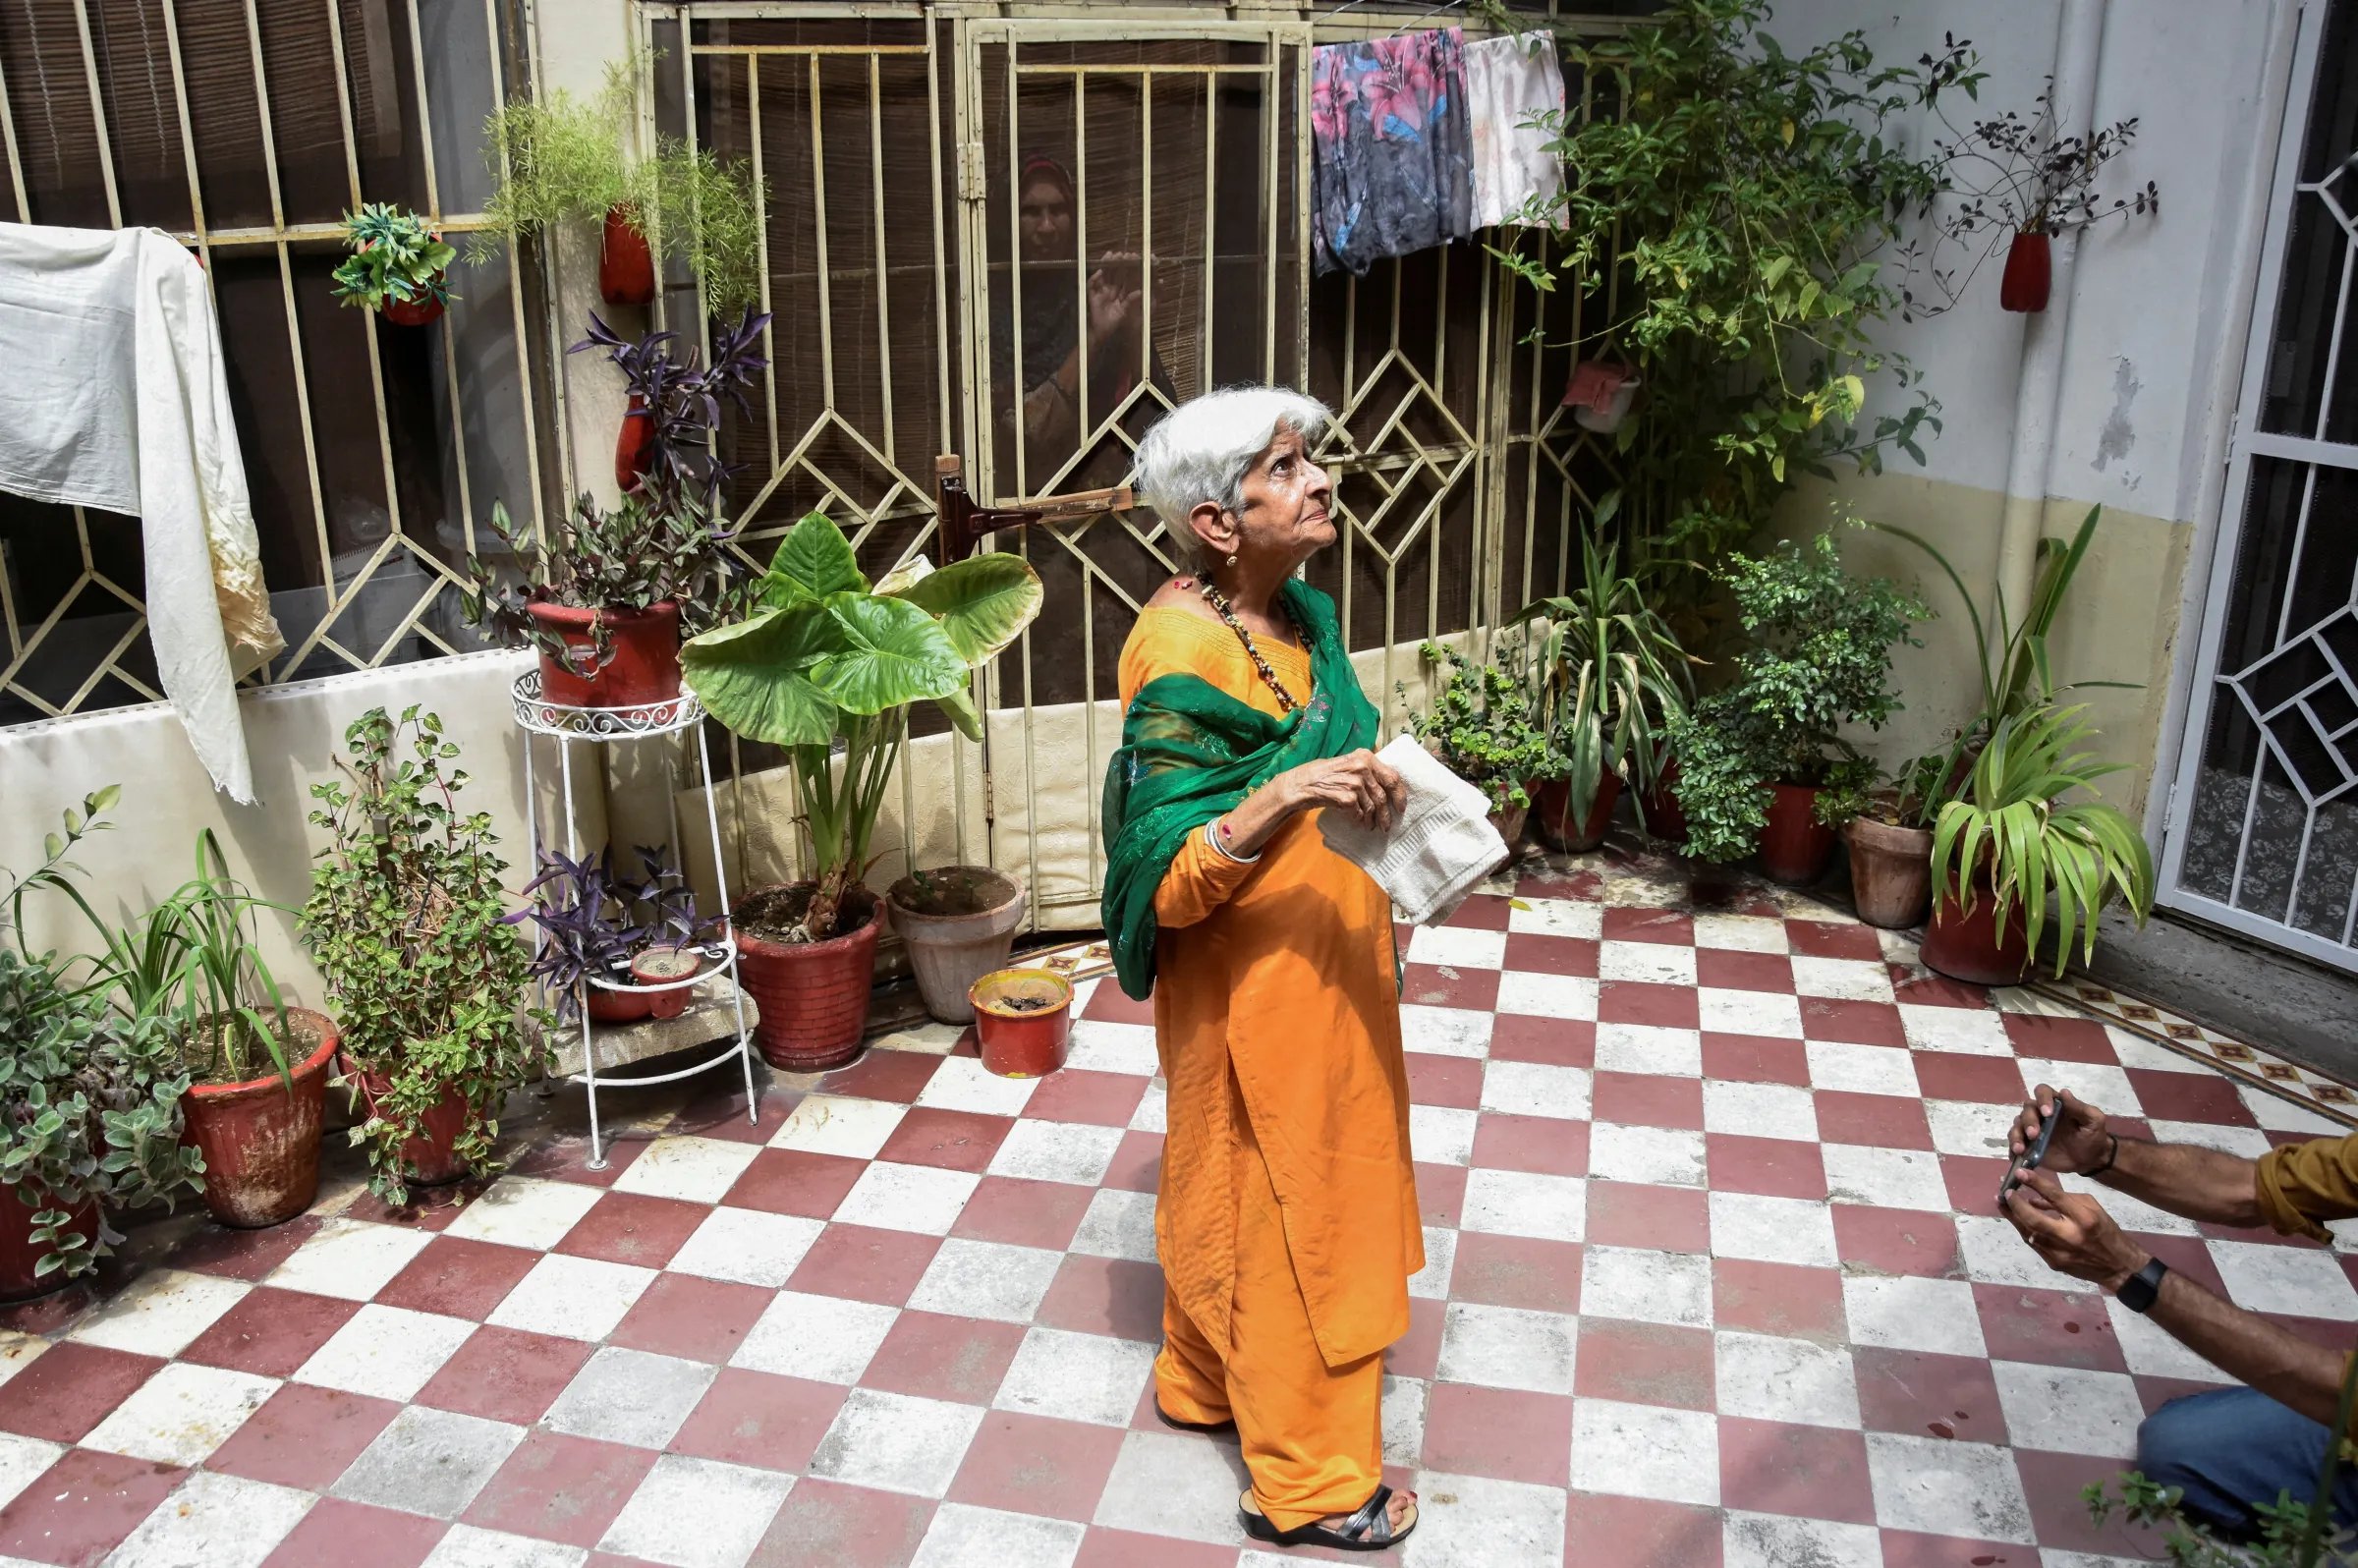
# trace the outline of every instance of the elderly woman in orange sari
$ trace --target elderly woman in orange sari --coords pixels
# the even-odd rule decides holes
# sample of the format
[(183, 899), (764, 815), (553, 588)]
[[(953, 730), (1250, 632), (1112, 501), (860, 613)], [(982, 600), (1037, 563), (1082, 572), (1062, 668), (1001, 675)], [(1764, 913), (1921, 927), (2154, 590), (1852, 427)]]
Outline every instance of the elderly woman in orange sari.
[(1154, 1388), (1161, 1419), (1177, 1428), (1236, 1431), (1253, 1485), (1239, 1500), (1247, 1534), (1264, 1542), (1376, 1551), (1404, 1540), (1417, 1521), (1416, 1498), (1381, 1482), (1381, 1353), (1409, 1324), (1406, 1279), (1423, 1266), (1389, 900), (1361, 869), (1327, 848), (1317, 825), (1322, 811), (1386, 830), (1405, 802), (1401, 778), (1371, 752), (1378, 717), (1353, 675), (1331, 601), (1294, 574), (1335, 536), (1329, 480), (1308, 452), (1330, 416), (1316, 400), (1282, 388), (1241, 386), (1185, 403), (1151, 430), (1138, 451), (1139, 486), (1198, 561), (1150, 599), (1121, 655), (1124, 738), (1105, 782), (1108, 869), (1103, 915), (1124, 990), (1153, 999), (1168, 1127), (1155, 1218), (1167, 1295)]

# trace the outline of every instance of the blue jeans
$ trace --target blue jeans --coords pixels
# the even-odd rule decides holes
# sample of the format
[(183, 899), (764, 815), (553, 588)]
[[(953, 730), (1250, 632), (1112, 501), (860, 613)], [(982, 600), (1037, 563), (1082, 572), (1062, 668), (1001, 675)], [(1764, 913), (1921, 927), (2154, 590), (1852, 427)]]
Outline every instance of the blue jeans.
[[(2329, 1435), (2327, 1428), (2253, 1388), (2237, 1386), (2182, 1397), (2168, 1402), (2140, 1425), (2137, 1468), (2155, 1484), (2183, 1488), (2183, 1509), (2190, 1518), (2230, 1539), (2247, 1540), (2258, 1534), (2252, 1503), (2273, 1503), (2283, 1491), (2303, 1502), (2313, 1497)], [(2331, 1513), (2339, 1524), (2358, 1522), (2358, 1474), (2346, 1466), (2336, 1473)]]

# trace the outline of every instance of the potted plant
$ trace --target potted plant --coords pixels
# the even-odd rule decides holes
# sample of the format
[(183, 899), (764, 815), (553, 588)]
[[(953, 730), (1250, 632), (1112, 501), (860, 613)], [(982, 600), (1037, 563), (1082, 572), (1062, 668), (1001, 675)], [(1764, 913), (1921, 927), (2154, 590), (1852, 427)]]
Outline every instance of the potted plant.
[(2094, 681), (2054, 687), (2049, 670), (2048, 640), (2101, 519), (2101, 508), (2092, 507), (2072, 539), (2043, 538), (2038, 548), (2029, 611), (2018, 625), (2011, 620), (2002, 591), (1994, 596), (1994, 627), (1985, 623), (1963, 582), (1941, 551), (1905, 529), (1883, 524), (1870, 525), (1917, 545), (1947, 575), (1964, 606), (1976, 649), (1980, 692), (1977, 707), (1942, 748), (1901, 765), (1894, 788), (1861, 801), (1858, 815), (1845, 826), (1854, 898), (1863, 921), (1897, 929), (1923, 921), (1931, 898), (1931, 857), (1936, 823), (1943, 808), (1965, 787), (1980, 750), (2000, 722), (2077, 689), (2127, 684)]
[(311, 822), (329, 833), (299, 926), (327, 983), (341, 1029), (342, 1081), (357, 1090), (365, 1113), (351, 1140), (367, 1148), (371, 1189), (391, 1204), (406, 1204), (410, 1181), (428, 1185), (497, 1169), (493, 1146), (503, 1096), (536, 1065), (519, 1007), (533, 963), (508, 915), (488, 813), (462, 814), (457, 799), (468, 775), (446, 765), (459, 756), (437, 715), (411, 706), (395, 721), (380, 706), (347, 728), (339, 780), (313, 785)]
[(950, 866), (914, 872), (889, 886), (885, 899), (892, 926), (906, 943), (924, 1002), (930, 1016), (945, 1023), (968, 1023), (977, 1017), (969, 992), (979, 979), (1004, 967), (1029, 904), (1024, 888), (1011, 877), (985, 867)]
[(2080, 718), (2085, 706), (2060, 707), (2049, 703), (2007, 715), (1993, 728), (1975, 759), (1966, 786), (1939, 813), (1932, 856), (1934, 914), (1921, 953), (1926, 965), (1950, 978), (1987, 985), (2019, 982), (2052, 923), (2058, 978), (2077, 943), (2084, 961), (2094, 953), (2097, 916), (2106, 896), (2121, 895), (2141, 927), (2151, 911), (2155, 874), (2144, 837), (2118, 809), (2097, 801), (2062, 802), (2123, 764), (2095, 762), (2093, 754), (2072, 750), (2092, 734)]
[(635, 80), (640, 63), (636, 57), (609, 63), (602, 90), (584, 100), (563, 89), (502, 105), (485, 123), (486, 158), (498, 184), (483, 211), (488, 234), (522, 240), (567, 220), (596, 221), (600, 227), (599, 289), (609, 304), (645, 306), (657, 292), (654, 240), (662, 238), (702, 283), (708, 311), (725, 318), (759, 296), (757, 192), (745, 162), (723, 166), (709, 150), (692, 149), (676, 138), (658, 137), (650, 157), (627, 151), (640, 145)]
[(189, 1083), (167, 1026), (158, 1016), (127, 1017), (111, 1006), (103, 980), (70, 983), (71, 961), (28, 950), (21, 922), (24, 893), (36, 886), (63, 886), (73, 844), (97, 827), (118, 793), (113, 785), (86, 797), (81, 811), (66, 812), (64, 833), (49, 836), (45, 861), (30, 875), (9, 881), (4, 902), (18, 934), (15, 946), (0, 944), (0, 1302), (41, 1294), (86, 1273), (124, 1238), (106, 1224), (106, 1213), (161, 1201), (171, 1206), (182, 1192), (203, 1190), (203, 1159), (182, 1142), (181, 1106)]
[(397, 325), (426, 325), (442, 315), (449, 297), (445, 271), (457, 252), (421, 216), (384, 203), (365, 203), (355, 212), (345, 213), (345, 238), (353, 252), (332, 273), (335, 294), (343, 303), (378, 310)]
[(742, 737), (789, 748), (815, 861), (810, 880), (755, 891), (730, 914), (742, 980), (760, 1006), (758, 1039), (773, 1065), (807, 1071), (846, 1061), (860, 1046), (872, 972), (877, 902), (862, 883), (876, 815), (906, 739), (909, 704), (934, 700), (963, 735), (980, 740), (982, 718), (967, 694), (972, 672), (1006, 645), (1038, 615), (1043, 588), (1029, 563), (1004, 553), (979, 554), (932, 572), (921, 556), (870, 587), (840, 529), (815, 512), (799, 521), (780, 543), (747, 620), (703, 634), (683, 647), (684, 680), (715, 717)]
[(523, 891), (538, 900), (533, 906), (505, 918), (512, 924), (530, 920), (540, 932), (530, 974), (554, 1000), (559, 1023), (577, 1022), (585, 1005), (592, 1022), (621, 1023), (681, 1016), (690, 998), (687, 982), (702, 972), (705, 956), (696, 944), (710, 923), (698, 921), (694, 896), (679, 872), (665, 865), (661, 850), (642, 846), (636, 851), (646, 874), (638, 880), (616, 876), (610, 847), (577, 861), (553, 850), (540, 853), (540, 872)]
[[(1510, 848), (1519, 842), (1533, 796), (1528, 786), (1547, 776), (1560, 765), (1548, 746), (1546, 733), (1532, 722), (1532, 694), (1521, 669), (1487, 663), (1478, 666), (1456, 650), (1429, 641), (1419, 650), (1427, 662), (1445, 664), (1448, 671), (1428, 714), (1411, 716), (1407, 727), (1453, 774), (1482, 790), (1490, 802), (1490, 821)], [(1395, 688), (1404, 700), (1408, 690), (1402, 682)]]
[(743, 390), (769, 362), (756, 351), (770, 317), (748, 308), (737, 325), (712, 337), (710, 365), (700, 365), (698, 350), (690, 349), (683, 360), (674, 353), (677, 333), (652, 331), (634, 341), (623, 338), (592, 312), (588, 334), (567, 353), (601, 347), (626, 380), (627, 405), (616, 447), (616, 483), (625, 493), (644, 492), (661, 501), (696, 495), (717, 511), (726, 478), (735, 471), (720, 463), (714, 441), (721, 400), (725, 397), (745, 420), (753, 418)]
[(1764, 558), (1735, 554), (1721, 576), (1756, 645), (1737, 656), (1732, 684), (1704, 698), (1672, 725), (1672, 743), (1680, 761), (1679, 802), (1689, 820), (1688, 854), (1709, 861), (1733, 861), (1759, 849), (1764, 869), (1775, 880), (1799, 885), (1817, 880), (1835, 847), (1834, 828), (1878, 776), (1875, 766), (1840, 732), (1845, 724), (1879, 728), (1902, 705), (1888, 688), (1892, 646), (1916, 642), (1908, 627), (1931, 613), (1919, 598), (1885, 579), (1858, 580), (1844, 572), (1832, 536), (1821, 534), (1805, 546), (1786, 540)]
[[(1544, 623), (1546, 632), (1540, 647), (1539, 716), (1554, 760), (1537, 800), (1539, 833), (1551, 849), (1587, 851), (1601, 843), (1625, 779), (1645, 797), (1662, 788), (1667, 725), (1685, 713), (1693, 698), (1692, 659), (1635, 578), (1618, 571), (1618, 549), (1600, 545), (1593, 532), (1582, 539), (1582, 577), (1570, 593), (1539, 599), (1509, 619), (1508, 626)], [(1618, 491), (1600, 503), (1596, 527), (1600, 530), (1618, 512)]]

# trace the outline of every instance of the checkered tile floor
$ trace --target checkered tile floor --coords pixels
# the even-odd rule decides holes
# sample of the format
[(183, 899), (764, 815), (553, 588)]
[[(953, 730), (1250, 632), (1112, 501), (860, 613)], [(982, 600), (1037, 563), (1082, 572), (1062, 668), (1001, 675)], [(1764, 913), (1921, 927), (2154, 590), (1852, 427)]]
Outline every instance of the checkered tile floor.
[[(340, 1177), (313, 1215), (246, 1236), (194, 1224), (116, 1295), (17, 1309), (0, 1348), (0, 1551), (10, 1562), (235, 1565), (916, 1564), (923, 1568), (1264, 1568), (1278, 1559), (1243, 1549), (1233, 1505), (1244, 1479), (1234, 1444), (1161, 1429), (1148, 1398), (1160, 1297), (1151, 1219), (1163, 1110), (1148, 1015), (1105, 981), (1087, 997), (1068, 1069), (1040, 1083), (991, 1079), (945, 1029), (893, 1037), (845, 1072), (771, 1087), (757, 1125), (721, 1097), (655, 1102), (601, 1172), (590, 1171), (572, 1097), (542, 1107), (512, 1173), (464, 1204), (388, 1212)], [(2097, 1568), (2141, 1546), (2091, 1527), (2076, 1492), (2120, 1468), (2143, 1413), (2216, 1375), (2139, 1319), (2047, 1272), (1991, 1211), (2005, 1122), (2031, 1081), (2068, 1083), (2136, 1129), (2247, 1152), (2336, 1126), (2140, 1036), (2026, 991), (1992, 997), (1926, 975), (1908, 945), (1797, 896), (1735, 881), (1699, 887), (1657, 862), (1543, 862), (1409, 942), (1407, 1036), (1430, 1267), (1413, 1282), (1414, 1327), (1388, 1356), (1386, 1457), (1426, 1500), (1409, 1564)], [(2112, 1209), (2170, 1264), (2327, 1343), (2347, 1344), (2358, 1310), (2351, 1259), (2300, 1243), (2199, 1227), (2112, 1197)]]

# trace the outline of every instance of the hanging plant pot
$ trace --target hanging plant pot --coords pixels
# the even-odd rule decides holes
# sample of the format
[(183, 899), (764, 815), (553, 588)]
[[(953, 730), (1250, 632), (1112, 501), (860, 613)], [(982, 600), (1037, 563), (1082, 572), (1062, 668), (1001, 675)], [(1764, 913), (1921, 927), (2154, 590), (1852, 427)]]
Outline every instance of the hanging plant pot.
[(1854, 900), (1859, 918), (1874, 926), (1896, 929), (1912, 927), (1924, 919), (1930, 898), (1930, 857), (1935, 835), (1928, 829), (1891, 824), (1863, 815), (1846, 824), (1842, 835), (1847, 843)]
[(619, 205), (607, 209), (602, 226), (598, 278), (600, 294), (608, 304), (643, 306), (651, 303), (656, 292), (653, 259), (646, 237), (632, 226), (637, 213), (634, 207)]
[(2023, 231), (2013, 236), (2001, 278), (1999, 300), (2002, 310), (2029, 313), (2043, 311), (2049, 304), (2051, 284), (2051, 244), (2046, 233)]
[(193, 1086), (182, 1097), (183, 1145), (197, 1148), (205, 1162), (205, 1205), (219, 1223), (236, 1228), (259, 1228), (279, 1224), (307, 1210), (316, 1194), (323, 1106), (330, 1066), (339, 1043), (338, 1030), (325, 1015), (307, 1009), (288, 1008), (287, 1016), (294, 1042), (319, 1041), (307, 1057), (290, 1063), (286, 1081), (275, 1070), (240, 1084)]
[[(430, 292), (421, 297), (408, 300), (397, 300), (387, 296), (379, 311), (389, 322), (404, 326), (424, 326), (443, 316), (446, 308), (444, 298), (437, 292)], [(434, 280), (438, 286), (442, 281), (444, 274), (437, 272)]]
[(977, 1016), (969, 992), (981, 978), (1004, 967), (1028, 907), (1027, 892), (1011, 877), (985, 867), (950, 866), (926, 871), (923, 885), (914, 875), (891, 884), (886, 900), (893, 929), (904, 939), (927, 1013), (940, 1022), (964, 1024)]
[(1600, 775), (1591, 811), (1585, 822), (1570, 819), (1571, 798), (1569, 780), (1553, 778), (1540, 785), (1533, 793), (1529, 818), (1545, 847), (1560, 852), (1587, 852), (1595, 849), (1603, 841), (1622, 788), (1622, 780), (1608, 769)]
[(1636, 804), (1642, 826), (1651, 837), (1676, 845), (1684, 843), (1688, 835), (1687, 818), (1674, 794), (1679, 768), (1674, 759), (1663, 763), (1654, 788), (1636, 796)]
[(1937, 899), (1919, 957), (1927, 967), (1949, 979), (1982, 985), (2008, 985), (2020, 982), (2030, 968), (2032, 954), (2026, 938), (2024, 910), (2019, 900), (2010, 904), (2002, 930), (1996, 918), (1994, 896), (1984, 873), (1976, 873), (1973, 908), (1964, 911), (1952, 895)]
[(615, 477), (618, 488), (627, 493), (637, 488), (650, 465), (655, 433), (653, 419), (645, 415), (646, 401), (642, 394), (634, 393), (629, 396), (628, 409), (618, 433), (615, 457)]
[(630, 967), (633, 983), (644, 985), (664, 985), (672, 988), (647, 994), (648, 1016), (659, 1020), (683, 1016), (693, 996), (693, 987), (685, 983), (701, 975), (705, 965), (704, 956), (694, 947), (650, 948), (635, 956)]
[(760, 1009), (754, 1036), (767, 1062), (783, 1071), (819, 1071), (842, 1065), (858, 1053), (863, 1040), (882, 918), (881, 903), (862, 888), (848, 890), (838, 911), (838, 924), (855, 928), (820, 942), (785, 943), (758, 937), (745, 928), (746, 913), (763, 900), (806, 893), (816, 884), (808, 881), (757, 890), (732, 912), (733, 936), (738, 949), (740, 980)]
[(998, 971), (974, 982), (970, 994), (981, 1058), (986, 1071), (1005, 1078), (1038, 1078), (1058, 1070), (1064, 1064), (1069, 1039), (1072, 987), (1064, 978), (1045, 970), (1017, 968)]
[[(526, 606), (539, 627), (563, 639), (569, 653), (561, 660), (543, 649), (540, 655), (541, 697), (545, 701), (570, 706), (595, 708), (635, 708), (669, 701), (681, 693), (679, 605), (668, 599), (643, 610), (591, 609), (534, 601)], [(602, 667), (596, 667), (592, 627), (602, 619), (608, 631), (613, 658)]]
[[(71, 1281), (63, 1269), (54, 1269), (45, 1275), (35, 1274), (40, 1260), (54, 1250), (50, 1244), (32, 1241), (33, 1215), (52, 1204), (46, 1194), (11, 1187), (0, 1189), (0, 1303), (23, 1301), (62, 1289)], [(85, 1247), (96, 1245), (100, 1212), (95, 1200), (85, 1200), (68, 1228), (85, 1239)]]
[(1759, 851), (1763, 870), (1773, 880), (1789, 885), (1806, 885), (1816, 882), (1826, 868), (1837, 841), (1833, 830), (1818, 821), (1814, 809), (1820, 792), (1817, 788), (1776, 782)]
[[(404, 1142), (399, 1152), (407, 1185), (431, 1187), (450, 1184), (468, 1175), (468, 1167), (455, 1148), (458, 1139), (468, 1126), (469, 1104), (455, 1087), (446, 1088), (439, 1101), (421, 1117), (419, 1135)], [(348, 1056), (341, 1059), (342, 1075), (357, 1082), (364, 1111), (390, 1091), (390, 1080), (377, 1072), (355, 1069)]]

